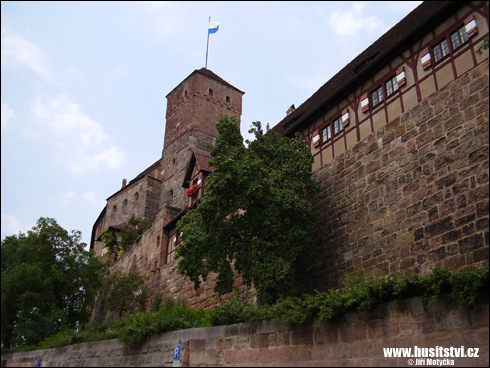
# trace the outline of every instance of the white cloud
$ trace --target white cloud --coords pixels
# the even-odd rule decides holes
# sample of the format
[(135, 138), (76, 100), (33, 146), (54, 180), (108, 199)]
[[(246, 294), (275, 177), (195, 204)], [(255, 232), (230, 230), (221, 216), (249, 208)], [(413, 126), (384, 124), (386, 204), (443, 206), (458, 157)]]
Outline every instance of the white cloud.
[(73, 67), (69, 67), (61, 73), (57, 73), (50, 68), (50, 61), (48, 56), (42, 49), (19, 34), (11, 33), (3, 27), (1, 39), (1, 61), (3, 65), (7, 65), (18, 68), (21, 67), (26, 67), (36, 74), (41, 78), (47, 82), (58, 84), (60, 79), (75, 80), (84, 80), (85, 78), (80, 72)]
[(7, 34), (6, 30), (2, 29), (1, 44), (1, 60), (2, 64), (6, 64), (11, 66), (18, 67), (24, 66), (31, 70), (44, 80), (49, 81), (55, 77), (50, 70), (48, 57), (42, 49), (28, 41), (22, 36), (18, 34)]
[(27, 233), (27, 230), (30, 230), (36, 223), (28, 224), (23, 224), (14, 216), (2, 213), (1, 216), (1, 226), (2, 238), (5, 236), (16, 235), (20, 232)]
[(111, 71), (111, 75), (128, 75), (128, 72), (120, 66), (118, 66)]
[(7, 127), (12, 124), (12, 120), (16, 118), (16, 115), (14, 111), (9, 107), (7, 103), (2, 103), (1, 106), (1, 131), (2, 131)]
[(71, 191), (69, 191), (60, 195), (55, 199), (57, 203), (63, 205), (61, 206), (66, 206), (71, 204), (73, 199), (76, 197), (75, 193)]
[(185, 2), (165, 1), (139, 1), (134, 3), (143, 11), (140, 14), (143, 18), (133, 18), (137, 24), (146, 28), (162, 42), (171, 38), (177, 37), (189, 31), (188, 29), (192, 24), (191, 18), (193, 17), (195, 8), (189, 7), (189, 4)]
[(71, 101), (66, 95), (54, 96), (37, 96), (32, 103), (32, 111), (35, 121), (40, 124), (44, 132), (53, 144), (55, 158), (57, 162), (73, 173), (80, 173), (95, 169), (102, 165), (116, 168), (120, 166), (124, 159), (124, 154), (121, 149), (111, 143), (111, 139), (107, 135), (100, 124), (85, 115), (79, 106)]
[(371, 33), (379, 28), (383, 28), (384, 26), (381, 20), (375, 16), (368, 16), (364, 15), (364, 10), (367, 4), (364, 2), (354, 2), (349, 10), (335, 10), (327, 20), (327, 24), (332, 27), (335, 33), (340, 36), (355, 37), (360, 31)]
[(107, 201), (99, 199), (96, 192), (94, 191), (90, 191), (83, 194), (82, 199), (83, 197), (83, 202), (87, 204), (91, 207), (97, 208), (99, 209), (104, 207)]

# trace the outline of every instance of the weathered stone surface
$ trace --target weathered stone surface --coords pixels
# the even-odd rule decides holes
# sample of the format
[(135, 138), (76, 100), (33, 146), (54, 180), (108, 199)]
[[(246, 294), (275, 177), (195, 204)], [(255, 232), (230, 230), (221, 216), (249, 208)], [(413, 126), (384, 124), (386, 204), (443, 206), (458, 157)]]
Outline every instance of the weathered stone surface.
[[(406, 360), (387, 357), (383, 354), (384, 348), (411, 348), (426, 349), (440, 346), (444, 348), (465, 346), (479, 349), (478, 366), (489, 366), (489, 347), (488, 298), (480, 298), (473, 310), (462, 310), (452, 303), (445, 303), (447, 295), (431, 302), (426, 310), (420, 297), (391, 301), (377, 309), (383, 313), (365, 313), (359, 320), (354, 313), (347, 313), (334, 319), (323, 322), (321, 326), (306, 324), (300, 327), (288, 326), (267, 322), (259, 323), (256, 328), (251, 328), (250, 324), (183, 330), (153, 336), (141, 346), (129, 348), (118, 340), (111, 340), (78, 344), (55, 349), (41, 350), (10, 354), (2, 356), (2, 366), (33, 367), (37, 358), (41, 366), (83, 367), (88, 366), (112, 367), (133, 366), (147, 367), (156, 366), (172, 366), (174, 345), (181, 344), (181, 366), (364, 366), (369, 363), (375, 366), (406, 366)], [(456, 366), (472, 364), (474, 359), (450, 357)]]
[[(462, 87), (466, 87), (473, 79), (465, 75), (429, 97), (432, 104), (440, 104), (432, 110), (428, 101), (423, 101), (403, 115), (403, 123), (407, 131), (396, 146), (391, 135), (396, 130), (401, 121), (395, 120), (346, 151), (342, 156), (321, 167), (314, 172), (317, 177), (328, 177), (335, 190), (319, 193), (329, 201), (314, 201), (317, 218), (316, 228), (331, 228), (333, 233), (355, 241), (342, 243), (339, 238), (317, 237), (313, 243), (321, 256), (316, 267), (312, 267), (307, 285), (321, 286), (320, 291), (338, 284), (338, 276), (345, 272), (351, 272), (357, 268), (365, 268), (369, 274), (378, 274), (384, 270), (395, 273), (403, 271), (429, 272), (435, 265), (441, 262), (451, 268), (462, 268), (482, 260), (488, 253), (488, 113), (475, 109), (475, 115), (464, 112), (470, 104), (479, 100), (482, 78), (474, 85), (475, 91), (462, 97)], [(338, 167), (345, 157), (353, 157), (363, 149), (362, 160), (367, 180), (350, 174), (357, 163), (352, 162), (342, 170), (342, 176), (329, 168)], [(488, 69), (483, 65), (468, 73), (485, 75), (488, 83)], [(486, 113), (486, 129), (474, 122)], [(348, 193), (343, 190), (343, 178), (348, 178), (351, 189)], [(345, 226), (338, 216), (352, 220), (352, 226)], [(332, 260), (327, 268), (323, 266), (325, 258)], [(298, 291), (309, 291), (308, 286), (298, 287)], [(344, 206), (348, 201), (357, 204), (351, 207)], [(348, 254), (350, 258), (339, 257), (340, 254)], [(381, 151), (378, 142), (384, 142)]]

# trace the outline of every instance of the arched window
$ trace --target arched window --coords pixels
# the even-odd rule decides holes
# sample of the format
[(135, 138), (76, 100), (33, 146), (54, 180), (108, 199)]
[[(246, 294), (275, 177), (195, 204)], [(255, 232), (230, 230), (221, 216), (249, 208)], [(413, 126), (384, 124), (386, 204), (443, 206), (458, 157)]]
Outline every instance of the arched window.
[(123, 202), (122, 209), (122, 213), (125, 214), (126, 214), (127, 210), (127, 202), (128, 202), (126, 198)]
[(139, 197), (139, 193), (137, 192), (136, 192), (133, 197), (133, 207), (136, 207), (138, 204)]
[(115, 204), (112, 209), (111, 219), (114, 220), (116, 216), (117, 208), (117, 207)]
[(173, 205), (173, 190), (169, 190), (168, 197), (168, 205), (171, 206)]
[(160, 236), (157, 236), (157, 248), (161, 247), (160, 246)]

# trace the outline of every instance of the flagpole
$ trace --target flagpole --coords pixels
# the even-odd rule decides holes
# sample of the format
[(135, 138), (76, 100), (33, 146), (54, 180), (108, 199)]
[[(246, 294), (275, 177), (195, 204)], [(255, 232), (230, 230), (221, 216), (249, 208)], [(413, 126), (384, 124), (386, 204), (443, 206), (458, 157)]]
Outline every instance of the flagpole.
[(209, 25), (211, 17), (210, 15), (209, 17), (208, 30), (207, 41), (206, 58), (205, 68), (207, 69), (208, 55), (209, 39)]

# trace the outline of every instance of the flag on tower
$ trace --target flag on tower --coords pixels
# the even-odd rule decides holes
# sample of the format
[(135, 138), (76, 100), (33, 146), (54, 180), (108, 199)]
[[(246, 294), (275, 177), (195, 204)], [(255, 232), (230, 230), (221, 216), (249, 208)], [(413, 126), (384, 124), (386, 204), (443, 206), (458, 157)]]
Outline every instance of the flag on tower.
[(219, 22), (210, 22), (208, 28), (208, 34), (213, 34), (217, 32), (219, 28)]

